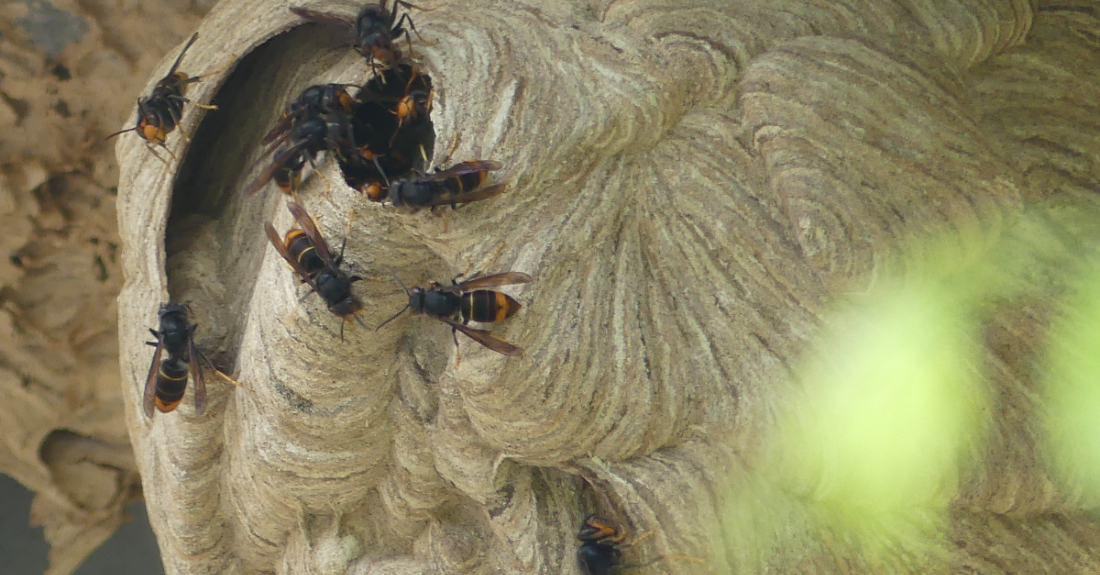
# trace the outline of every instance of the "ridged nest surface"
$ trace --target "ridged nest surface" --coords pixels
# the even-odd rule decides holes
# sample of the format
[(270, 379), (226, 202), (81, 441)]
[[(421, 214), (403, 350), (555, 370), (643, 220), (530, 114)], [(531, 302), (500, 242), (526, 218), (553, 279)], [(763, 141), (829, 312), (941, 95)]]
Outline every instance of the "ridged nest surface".
[[(504, 165), (492, 177), (509, 185), (501, 196), (464, 207), (415, 211), (375, 204), (344, 185), (334, 159), (323, 159), (298, 196), (333, 247), (349, 229), (344, 260), (375, 279), (355, 284), (369, 327), (398, 311), (407, 299), (390, 274), (412, 287), (476, 272), (528, 272), (534, 282), (504, 289), (525, 307), (492, 330), (526, 351), (509, 359), (460, 336), (456, 348), (447, 325), (408, 313), (377, 332), (341, 322), (301, 286), (262, 233), (265, 220), (282, 233), (293, 224), (275, 187), (243, 198), (265, 132), (288, 102), (310, 83), (366, 81), (371, 69), (337, 28), (305, 23), (279, 2), (227, 0), (210, 11), (180, 69), (192, 74), (226, 68), (189, 88), (188, 97), (218, 106), (216, 112), (187, 107), (178, 133), (167, 141), (179, 161), (159, 162), (135, 136), (121, 140), (118, 211), (126, 279), (118, 311), (126, 416), (154, 526), (169, 573), (569, 573), (573, 568), (576, 528), (596, 510), (643, 539), (623, 552), (632, 563), (663, 555), (694, 556), (655, 563), (650, 572), (726, 573), (769, 565), (775, 573), (867, 572), (858, 548), (816, 531), (796, 492), (783, 550), (736, 550), (718, 510), (757, 478), (750, 463), (791, 386), (790, 369), (813, 336), (828, 302), (865, 286), (871, 274), (913, 233), (940, 228), (997, 230), (1008, 211), (1057, 191), (1071, 176), (1036, 180), (1031, 166), (1073, 154), (1021, 133), (1042, 116), (1041, 130), (1069, 131), (1074, 119), (1045, 115), (1049, 102), (1021, 87), (1023, 79), (1070, 106), (1092, 106), (1088, 133), (1070, 145), (1091, 150), (1093, 164), (1078, 169), (1095, 184), (1100, 51), (1082, 39), (1077, 52), (1059, 46), (1068, 30), (1096, 27), (1100, 14), (1086, 3), (1044, 11), (1034, 2), (871, 1), (850, 3), (683, 1), (417, 2), (430, 10), (410, 10), (420, 35), (398, 44), (433, 80), (436, 160), (459, 134), (453, 161), (488, 158)], [(1072, 507), (1036, 464), (1023, 373), (1005, 368), (990, 382), (1001, 399), (976, 464), (952, 487), (954, 540), (930, 538), (931, 553), (908, 556), (904, 543), (893, 568), (942, 573), (966, 565), (1009, 564), (1042, 552), (1048, 564), (1095, 570), (1097, 558), (1073, 551), (1099, 543), (1100, 529), (1072, 513), (1055, 521), (1043, 513)], [(190, 302), (198, 346), (243, 385), (237, 389), (207, 374), (207, 414), (195, 417), (190, 391), (177, 412), (147, 419), (140, 408), (158, 306), (166, 301)], [(354, 16), (359, 6), (316, 2), (293, 5)], [(1026, 347), (1036, 334), (1008, 327), (997, 336)], [(1019, 536), (1027, 521), (1045, 522), (1048, 538)], [(177, 54), (169, 53), (149, 84), (160, 78)], [(1030, 326), (1021, 313), (1003, 320)]]

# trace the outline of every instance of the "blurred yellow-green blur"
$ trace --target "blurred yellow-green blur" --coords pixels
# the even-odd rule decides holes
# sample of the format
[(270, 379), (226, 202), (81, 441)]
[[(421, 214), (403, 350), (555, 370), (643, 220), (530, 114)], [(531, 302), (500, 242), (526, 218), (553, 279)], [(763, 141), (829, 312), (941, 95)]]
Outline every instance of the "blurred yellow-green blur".
[[(725, 552), (740, 569), (751, 573), (768, 564), (780, 571), (798, 571), (807, 567), (792, 549), (801, 549), (812, 558), (815, 546), (858, 559), (854, 572), (906, 572), (911, 564), (949, 561), (945, 553), (946, 511), (969, 455), (983, 439), (988, 414), (977, 305), (983, 290), (973, 287), (983, 262), (958, 241), (922, 244), (918, 260), (903, 261), (897, 274), (882, 274), (866, 292), (846, 298), (827, 316), (808, 353), (795, 370), (791, 392), (776, 400), (776, 422), (760, 459), (746, 476), (733, 479), (723, 528), (731, 545)], [(785, 565), (773, 564), (778, 557)]]
[(1048, 337), (1046, 383), (1046, 428), (1048, 443), (1048, 461), (1061, 491), (1078, 501), (1083, 508), (1100, 507), (1100, 259), (1091, 259), (1080, 281), (1073, 283), (1063, 305), (1055, 316)]
[(805, 398), (784, 425), (783, 449), (805, 466), (805, 496), (871, 510), (920, 505), (944, 505), (953, 493), (958, 467), (969, 443), (978, 440), (984, 393), (973, 313), (943, 283), (918, 281), (871, 293), (841, 312), (801, 370)]
[(988, 399), (981, 344), (981, 303), (992, 285), (1006, 286), (988, 266), (990, 258), (980, 256), (992, 248), (954, 234), (920, 242), (880, 274), (870, 288), (839, 303), (824, 321), (821, 330), (795, 372), (796, 390), (777, 421), (774, 450), (782, 464), (769, 470), (789, 489), (803, 498), (836, 507), (868, 514), (916, 507), (941, 508), (955, 495), (959, 473), (975, 443), (982, 441)]
[(1044, 393), (1033, 427), (1048, 431), (1036, 449), (1057, 483), (1057, 499), (1088, 509), (1100, 505), (1100, 257), (1100, 203), (1087, 198), (1077, 205), (1033, 210), (1006, 219), (1004, 228), (967, 235), (955, 233), (913, 243), (904, 254), (879, 267), (865, 292), (844, 297), (822, 319), (820, 330), (792, 372), (791, 386), (768, 407), (774, 424), (757, 455), (731, 477), (722, 528), (727, 544), (726, 555), (740, 571), (801, 572), (828, 555), (842, 561), (846, 572), (925, 572), (932, 564), (949, 570), (952, 552), (949, 511), (967, 474), (979, 468), (996, 410), (989, 404), (993, 387), (984, 370), (993, 352), (985, 347), (984, 331), (1003, 309), (1049, 302), (1055, 310), (1044, 341), (1042, 324), (1022, 326), (1043, 346), (1045, 362), (1027, 357), (1035, 372), (1021, 374)]
[[(990, 480), (983, 470), (999, 466), (981, 459), (991, 453), (992, 432), (1006, 425), (1026, 425), (1016, 441), (1036, 441), (1019, 445), (1021, 461), (1006, 462), (1043, 476), (1032, 464), (1041, 463), (1055, 483), (1046, 504), (1073, 512), (1100, 508), (1100, 198), (1091, 192), (1036, 206), (970, 234), (957, 231), (911, 243), (904, 251), (876, 268), (863, 291), (841, 297), (822, 316), (820, 328), (793, 367), (790, 383), (762, 411), (771, 420), (756, 449), (729, 477), (722, 523), (727, 558), (738, 572), (811, 573), (836, 560), (825, 572), (866, 573), (921, 573), (952, 570), (954, 553), (952, 509), (972, 491), (1000, 487), (967, 485), (968, 480)], [(1034, 403), (1012, 406), (1013, 412), (1033, 421), (994, 421), (1005, 409), (990, 402), (1001, 390), (986, 369), (997, 364), (1000, 377), (1020, 378), (1013, 385)], [(993, 326), (993, 348), (984, 340)], [(1007, 340), (998, 341), (998, 333), (1012, 333)], [(1026, 460), (1034, 448), (1037, 461)]]

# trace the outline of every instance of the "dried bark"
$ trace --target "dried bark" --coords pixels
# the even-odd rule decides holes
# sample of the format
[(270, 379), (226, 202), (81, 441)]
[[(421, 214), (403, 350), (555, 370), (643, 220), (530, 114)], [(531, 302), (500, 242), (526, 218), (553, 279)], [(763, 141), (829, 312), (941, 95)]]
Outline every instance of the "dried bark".
[[(193, 140), (169, 139), (181, 163), (161, 164), (134, 138), (120, 140), (119, 232), (126, 283), (120, 296), (119, 333), (126, 422), (168, 572), (393, 573), (569, 572), (579, 519), (598, 508), (634, 531), (654, 533), (628, 552), (637, 560), (669, 553), (706, 558), (705, 563), (667, 561), (648, 568), (668, 572), (939, 572), (1090, 571), (1099, 531), (1079, 500), (1055, 487), (1038, 460), (1031, 375), (1023, 362), (1041, 342), (1044, 301), (1007, 307), (990, 333), (992, 432), (952, 487), (949, 533), (906, 526), (887, 564), (868, 562), (857, 545), (816, 526), (812, 494), (772, 485), (752, 464), (793, 386), (788, 375), (832, 299), (861, 288), (907, 238), (930, 229), (978, 227), (991, 237), (1026, 201), (1079, 198), (1098, 181), (1097, 46), (1090, 35), (1100, 17), (1088, 3), (865, 2), (852, 4), (685, 2), (433, 2), (413, 15), (425, 41), (414, 45), (436, 88), (437, 158), (456, 131), (463, 137), (455, 157), (500, 160), (511, 189), (499, 199), (453, 212), (411, 214), (370, 204), (343, 187), (333, 161), (321, 166), (333, 188), (312, 177), (301, 198), (329, 238), (339, 238), (353, 210), (346, 260), (383, 277), (392, 269), (410, 285), (477, 270), (528, 271), (535, 283), (512, 290), (527, 307), (496, 331), (527, 349), (523, 358), (505, 359), (463, 340), (456, 350), (444, 326), (407, 316), (375, 334), (352, 326), (341, 343), (338, 321), (312, 297), (298, 305), (298, 286), (261, 234), (262, 221), (290, 226), (281, 196), (239, 197), (261, 136), (286, 101), (311, 82), (364, 80), (363, 61), (329, 28), (302, 25), (281, 3), (229, 0), (210, 12), (183, 66), (191, 74), (233, 65), (190, 93), (219, 105), (215, 113), (189, 109), (182, 124)], [(195, 418), (190, 406), (147, 421), (138, 406), (150, 352), (143, 344), (161, 301), (191, 301), (202, 345), (246, 385), (238, 389), (210, 381), (208, 414)], [(760, 505), (790, 518), (773, 540), (753, 535), (751, 521), (732, 525), (722, 511), (744, 494), (772, 496)], [(404, 304), (396, 286), (384, 281), (361, 285), (368, 325)], [(176, 54), (168, 53), (146, 87), (160, 77)]]

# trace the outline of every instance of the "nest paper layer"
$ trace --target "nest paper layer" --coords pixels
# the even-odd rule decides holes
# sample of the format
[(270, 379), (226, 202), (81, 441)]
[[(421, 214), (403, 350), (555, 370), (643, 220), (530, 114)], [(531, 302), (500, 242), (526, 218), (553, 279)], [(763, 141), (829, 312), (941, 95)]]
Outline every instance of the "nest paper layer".
[[(724, 573), (769, 565), (778, 572), (948, 571), (968, 565), (987, 573), (1038, 553), (1058, 569), (1096, 569), (1096, 559), (1078, 551), (1096, 544), (1100, 529), (1078, 514), (1079, 502), (1058, 492), (1038, 463), (1026, 377), (991, 346), (994, 431), (949, 490), (952, 531), (932, 535), (910, 525), (886, 563), (865, 562), (857, 546), (814, 527), (812, 494), (776, 489), (774, 499), (789, 517), (774, 549), (737, 547), (719, 511), (739, 494), (770, 492), (751, 464), (791, 387), (790, 368), (807, 345), (830, 300), (861, 288), (912, 234), (944, 228), (995, 234), (1024, 202), (1074, 192), (1081, 181), (1098, 182), (1097, 97), (1100, 54), (1087, 35), (1063, 36), (1100, 23), (1095, 7), (1008, 2), (749, 3), (660, 1), (427, 3), (412, 15), (424, 40), (413, 37), (415, 52), (436, 87), (437, 158), (458, 132), (457, 157), (499, 160), (510, 189), (499, 198), (454, 211), (411, 213), (371, 204), (344, 186), (330, 159), (300, 194), (331, 243), (351, 218), (345, 261), (385, 278), (391, 269), (411, 286), (475, 271), (524, 271), (536, 281), (510, 291), (526, 308), (493, 331), (525, 347), (524, 357), (507, 359), (461, 339), (456, 350), (445, 325), (410, 315), (375, 333), (351, 325), (341, 342), (339, 320), (303, 292), (261, 232), (265, 220), (281, 231), (292, 225), (277, 191), (241, 198), (262, 135), (288, 100), (312, 82), (362, 82), (369, 71), (334, 28), (300, 23), (282, 4), (230, 0), (210, 12), (183, 66), (226, 71), (195, 86), (189, 96), (219, 105), (213, 113), (190, 108), (182, 123), (192, 142), (169, 138), (180, 163), (159, 163), (135, 138), (120, 142), (119, 224), (127, 282), (120, 297), (119, 331), (126, 415), (151, 516), (169, 572), (392, 573), (558, 573), (572, 569), (575, 530), (585, 514), (600, 509), (635, 534), (653, 533), (627, 551), (633, 562), (671, 553), (702, 559), (658, 562), (652, 570)], [(195, 418), (188, 399), (179, 411), (147, 420), (138, 406), (150, 353), (142, 343), (160, 302), (189, 300), (199, 326), (198, 343), (245, 385), (237, 389), (210, 380), (207, 414)], [(400, 308), (405, 294), (381, 280), (357, 285), (371, 326)], [(1000, 338), (1015, 350), (1034, 345), (1041, 332), (1025, 314), (1008, 314)], [(306, 6), (353, 15), (356, 8), (319, 2)], [(1024, 85), (1044, 85), (1041, 99)]]

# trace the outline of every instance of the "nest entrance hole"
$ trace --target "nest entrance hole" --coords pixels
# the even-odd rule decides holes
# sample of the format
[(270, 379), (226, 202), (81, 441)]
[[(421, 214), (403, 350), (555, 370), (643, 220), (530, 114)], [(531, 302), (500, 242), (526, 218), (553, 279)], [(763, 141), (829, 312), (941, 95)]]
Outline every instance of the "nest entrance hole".
[(393, 181), (428, 169), (435, 140), (435, 130), (430, 116), (433, 92), (432, 78), (417, 67), (406, 64), (398, 64), (379, 73), (361, 86), (355, 97), (356, 105), (352, 114), (353, 136), (362, 158), (340, 157), (339, 163), (346, 182), (350, 187), (365, 192), (371, 200), (380, 201), (385, 198), (387, 181)]

